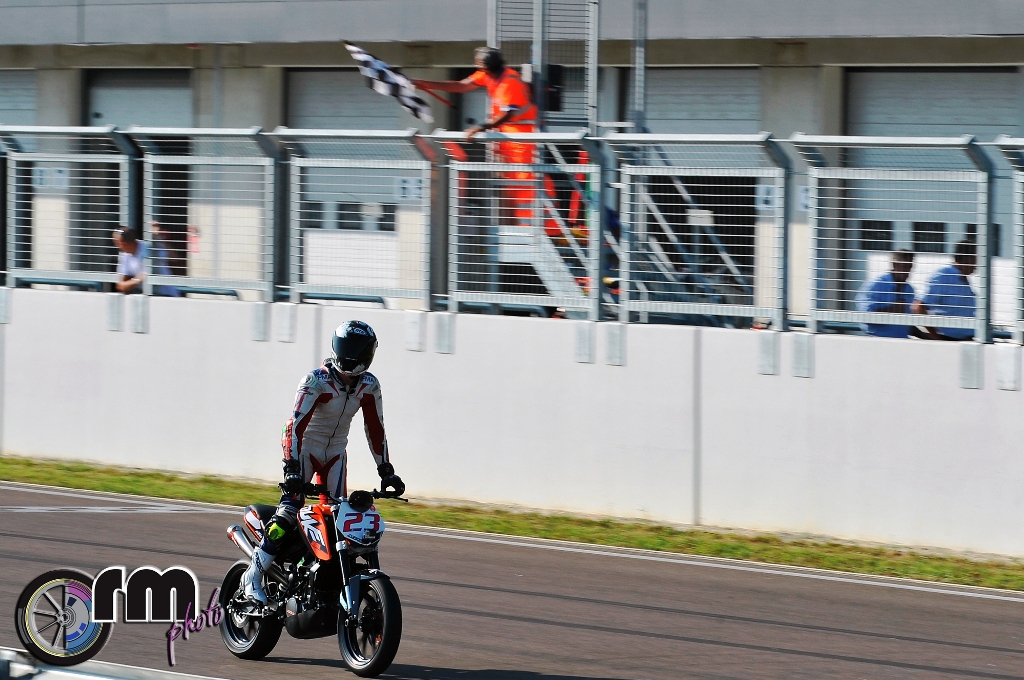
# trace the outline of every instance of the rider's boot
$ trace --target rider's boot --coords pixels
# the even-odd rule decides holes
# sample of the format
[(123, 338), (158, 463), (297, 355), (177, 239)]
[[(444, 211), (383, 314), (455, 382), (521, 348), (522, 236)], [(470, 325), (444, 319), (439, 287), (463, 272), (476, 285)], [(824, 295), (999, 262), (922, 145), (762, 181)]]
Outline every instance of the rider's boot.
[(263, 575), (273, 561), (274, 557), (260, 547), (253, 551), (252, 561), (248, 569), (243, 573), (242, 580), (243, 592), (246, 598), (262, 605), (267, 605), (268, 599), (262, 587)]

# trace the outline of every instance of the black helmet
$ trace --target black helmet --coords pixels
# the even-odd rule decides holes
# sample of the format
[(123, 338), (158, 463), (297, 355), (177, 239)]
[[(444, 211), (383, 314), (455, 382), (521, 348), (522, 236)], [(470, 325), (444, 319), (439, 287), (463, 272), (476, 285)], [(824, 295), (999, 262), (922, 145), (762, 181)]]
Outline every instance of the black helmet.
[(348, 376), (360, 375), (366, 371), (372, 362), (377, 346), (377, 340), (373, 329), (363, 321), (347, 321), (337, 328), (332, 339), (332, 362), (335, 368), (341, 373)]

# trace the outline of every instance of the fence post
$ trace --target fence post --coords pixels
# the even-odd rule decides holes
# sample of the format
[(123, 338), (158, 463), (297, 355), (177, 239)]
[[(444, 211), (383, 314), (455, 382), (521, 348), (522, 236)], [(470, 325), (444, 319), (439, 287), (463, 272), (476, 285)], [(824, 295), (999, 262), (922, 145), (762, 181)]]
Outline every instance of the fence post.
[(4, 159), (4, 164), (7, 170), (5, 183), (6, 187), (4, 212), (6, 216), (5, 232), (6, 270), (5, 285), (9, 287), (16, 287), (15, 269), (16, 265), (16, 252), (15, 248), (17, 224), (15, 207), (17, 198), (15, 179), (16, 175), (15, 160), (8, 155)]
[(143, 240), (151, 246), (150, 256), (146, 258), (144, 264), (147, 276), (143, 283), (143, 291), (145, 295), (152, 295), (153, 291), (152, 278), (154, 274), (152, 253), (153, 239), (152, 229), (153, 211), (153, 165), (146, 160), (144, 164), (144, 175), (143, 221), (142, 228), (139, 232)]
[(978, 145), (974, 137), (964, 136), (965, 150), (975, 164), (985, 175), (977, 184), (977, 242), (980, 262), (979, 287), (982, 299), (976, 314), (975, 341), (990, 344), (993, 340), (992, 305), (993, 300), (991, 243), (993, 216), (993, 165), (990, 159)]
[(300, 280), (301, 252), (301, 199), (302, 184), (300, 166), (292, 159), (290, 166), (289, 197), (290, 217), (288, 223), (288, 247), (289, 267), (288, 272), (291, 303), (298, 303), (302, 301), (301, 294), (298, 289), (298, 284)]
[(457, 300), (458, 284), (458, 272), (459, 262), (458, 258), (459, 214), (458, 188), (460, 180), (460, 172), (449, 165), (447, 172), (449, 193), (448, 202), (448, 224), (447, 228), (448, 242), (448, 255), (447, 270), (448, 276), (447, 311), (454, 313), (459, 312), (459, 304)]
[(808, 172), (808, 272), (807, 276), (808, 284), (808, 309), (805, 329), (809, 333), (816, 333), (818, 329), (816, 315), (818, 292), (818, 269), (817, 265), (818, 239), (818, 194), (819, 186), (817, 168), (812, 166)]
[(781, 171), (781, 175), (775, 179), (775, 192), (776, 200), (773, 206), (774, 212), (775, 232), (773, 242), (774, 254), (773, 261), (777, 278), (772, 329), (780, 331), (788, 331), (788, 279), (789, 259), (788, 250), (790, 219), (792, 213), (790, 192), (791, 178), (791, 164), (789, 158), (779, 144), (767, 132), (764, 143), (765, 150)]
[(1013, 206), (1012, 210), (1014, 227), (1013, 238), (1013, 256), (1015, 276), (1014, 303), (1014, 320), (1013, 339), (1016, 344), (1024, 344), (1024, 318), (1022, 318), (1022, 292), (1024, 292), (1024, 192), (1021, 187), (1024, 182), (1024, 173), (1014, 168), (1013, 177)]
[(619, 262), (619, 322), (624, 323), (629, 323), (630, 319), (629, 300), (631, 281), (630, 261), (631, 226), (633, 222), (633, 216), (631, 212), (633, 184), (637, 179), (635, 175), (624, 173), (625, 169), (620, 167), (620, 232), (619, 247), (620, 251)]

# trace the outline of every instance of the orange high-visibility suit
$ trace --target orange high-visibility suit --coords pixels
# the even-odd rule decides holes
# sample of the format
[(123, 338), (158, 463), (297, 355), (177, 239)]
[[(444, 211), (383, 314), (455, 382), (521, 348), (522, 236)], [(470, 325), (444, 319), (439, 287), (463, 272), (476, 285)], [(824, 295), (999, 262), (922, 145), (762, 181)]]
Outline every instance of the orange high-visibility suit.
[[(537, 128), (537, 108), (532, 100), (530, 87), (513, 68), (506, 67), (501, 76), (496, 77), (485, 70), (479, 70), (468, 77), (471, 82), (486, 88), (491, 102), (490, 120), (497, 120), (510, 111), (515, 111), (508, 121), (498, 127), (497, 131), (505, 133), (524, 133), (535, 132)], [(507, 179), (522, 181), (521, 185), (513, 181), (505, 193), (511, 204), (512, 214), (516, 223), (526, 227), (531, 224), (534, 193), (532, 173), (518, 171), (504, 174)], [(535, 162), (535, 144), (503, 141), (496, 144), (495, 162), (505, 163), (528, 164)]]

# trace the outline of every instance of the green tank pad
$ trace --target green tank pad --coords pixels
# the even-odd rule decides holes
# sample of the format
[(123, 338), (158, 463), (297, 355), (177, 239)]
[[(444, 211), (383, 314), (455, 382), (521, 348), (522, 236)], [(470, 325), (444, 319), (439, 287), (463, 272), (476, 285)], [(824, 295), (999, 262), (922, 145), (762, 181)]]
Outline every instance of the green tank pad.
[(267, 535), (270, 540), (276, 542), (282, 539), (286, 533), (286, 529), (279, 524), (275, 522), (270, 525), (267, 531)]

